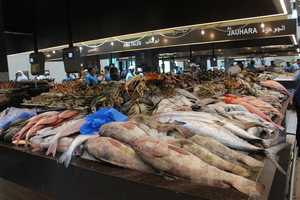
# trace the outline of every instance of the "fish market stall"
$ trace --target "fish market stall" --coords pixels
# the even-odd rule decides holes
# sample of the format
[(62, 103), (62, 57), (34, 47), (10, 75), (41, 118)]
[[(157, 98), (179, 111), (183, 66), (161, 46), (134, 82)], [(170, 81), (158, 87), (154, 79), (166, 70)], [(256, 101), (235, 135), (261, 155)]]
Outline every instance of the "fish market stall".
[[(151, 74), (145, 77), (137, 76), (125, 83), (113, 82), (95, 85), (91, 87), (81, 83), (67, 86), (75, 88), (67, 91), (63, 89), (66, 85), (55, 85), (50, 92), (25, 101), (29, 104), (40, 102), (52, 106), (61, 106), (64, 110), (43, 112), (30, 117), (21, 118), (19, 112), (27, 112), (27, 110), (8, 111), (6, 124), (0, 132), (0, 137), (9, 143), (0, 141), (1, 157), (1, 169), (0, 176), (21, 185), (55, 199), (111, 198), (126, 199), (130, 198), (163, 199), (169, 198), (180, 199), (273, 199), (287, 195), (292, 153), (291, 147), (279, 137), (285, 137), (285, 125), (284, 116), (291, 96), (283, 86), (274, 81), (259, 81), (255, 75), (249, 71), (245, 70), (235, 78), (221, 72), (211, 72), (184, 74)], [(90, 114), (82, 112), (82, 108), (90, 107)], [(46, 96), (52, 98), (45, 102)], [(273, 92), (270, 88), (277, 89)], [(17, 116), (18, 120), (13, 121)]]

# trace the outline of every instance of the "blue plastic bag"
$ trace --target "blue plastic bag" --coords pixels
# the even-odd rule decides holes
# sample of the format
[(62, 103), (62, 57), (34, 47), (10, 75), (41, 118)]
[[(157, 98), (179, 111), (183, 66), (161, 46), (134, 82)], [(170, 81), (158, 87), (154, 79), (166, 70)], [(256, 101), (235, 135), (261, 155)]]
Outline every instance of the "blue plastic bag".
[(88, 135), (94, 133), (94, 132), (98, 132), (102, 125), (112, 122), (123, 122), (127, 121), (128, 117), (125, 115), (124, 115), (115, 109), (113, 108), (101, 108), (103, 109), (99, 109), (96, 113), (92, 114), (89, 115), (85, 118), (87, 122), (80, 127), (80, 133), (84, 135)]

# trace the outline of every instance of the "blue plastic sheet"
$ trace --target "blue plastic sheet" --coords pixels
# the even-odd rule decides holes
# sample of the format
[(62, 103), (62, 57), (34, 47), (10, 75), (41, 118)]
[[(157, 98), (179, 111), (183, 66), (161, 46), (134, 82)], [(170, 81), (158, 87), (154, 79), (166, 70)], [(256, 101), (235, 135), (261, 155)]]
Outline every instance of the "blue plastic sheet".
[(0, 130), (4, 128), (12, 122), (19, 118), (23, 119), (27, 119), (32, 117), (36, 115), (36, 111), (34, 110), (27, 109), (23, 109), (11, 107), (11, 108), (7, 109), (9, 110), (2, 111), (6, 113), (5, 115), (1, 115), (0, 122)]
[(101, 108), (103, 109), (99, 109), (96, 113), (92, 114), (89, 115), (85, 118), (87, 122), (81, 126), (80, 131), (80, 133), (84, 135), (88, 135), (94, 133), (94, 132), (98, 132), (102, 125), (112, 122), (123, 122), (127, 121), (128, 117), (125, 115), (124, 115), (115, 109), (113, 108)]

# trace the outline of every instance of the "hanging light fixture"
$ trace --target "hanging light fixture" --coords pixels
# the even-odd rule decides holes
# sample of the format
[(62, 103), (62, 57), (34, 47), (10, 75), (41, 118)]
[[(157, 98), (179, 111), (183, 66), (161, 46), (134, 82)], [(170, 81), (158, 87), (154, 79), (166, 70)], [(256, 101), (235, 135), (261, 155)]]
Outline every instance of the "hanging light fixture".
[(261, 28), (264, 28), (265, 26), (264, 22), (263, 21), (262, 19)]
[(52, 53), (55, 54), (55, 50), (53, 50)]
[(205, 30), (204, 32), (203, 28), (202, 26), (201, 34), (204, 35), (205, 34)]
[(154, 41), (153, 31), (152, 34), (151, 40)]

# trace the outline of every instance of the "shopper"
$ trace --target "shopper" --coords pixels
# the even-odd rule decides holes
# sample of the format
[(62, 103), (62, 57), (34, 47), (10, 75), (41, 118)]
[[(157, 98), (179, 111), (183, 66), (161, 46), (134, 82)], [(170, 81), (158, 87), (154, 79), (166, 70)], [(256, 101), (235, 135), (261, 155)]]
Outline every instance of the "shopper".
[(89, 66), (88, 69), (88, 73), (85, 77), (85, 82), (90, 85), (94, 84), (99, 82), (99, 81), (95, 75), (96, 72), (95, 67), (96, 66)]
[(245, 68), (248, 69), (254, 72), (254, 73), (258, 73), (258, 69), (253, 65), (255, 65), (255, 61), (253, 60), (251, 60), (250, 63), (250, 65)]
[(105, 66), (104, 69), (105, 77), (105, 81), (111, 81), (110, 72), (110, 66)]
[(17, 73), (16, 81), (28, 80), (28, 77), (25, 75), (24, 74), (22, 70), (18, 70)]
[(190, 64), (190, 71), (193, 72), (199, 72), (199, 71), (196, 64), (195, 63), (191, 63), (193, 64)]
[(284, 66), (283, 71), (290, 73), (294, 73), (296, 71), (293, 64), (292, 66), (289, 60), (287, 61), (286, 62), (286, 66)]
[[(292, 106), (293, 110), (296, 110), (297, 116), (297, 122), (296, 135), (296, 139), (298, 148), (300, 148), (300, 89), (299, 85), (298, 85), (294, 94), (293, 98), (293, 102)], [(300, 156), (299, 152), (300, 150), (298, 150), (298, 156)]]
[(66, 77), (66, 82), (70, 82), (74, 80), (70, 75), (70, 73), (66, 73), (67, 79)]
[(128, 72), (126, 76), (126, 81), (127, 81), (132, 77), (134, 76), (133, 71), (134, 73), (135, 67), (134, 66), (130, 66), (128, 70)]
[(236, 65), (232, 65), (228, 70), (228, 72), (232, 74), (233, 75), (238, 74), (243, 69), (243, 65), (241, 61), (238, 61)]
[(177, 66), (175, 66), (175, 73), (178, 74), (183, 73), (183, 71)]
[(121, 79), (119, 75), (119, 71), (117, 67), (111, 67), (110, 70), (110, 75), (111, 81), (120, 81)]

